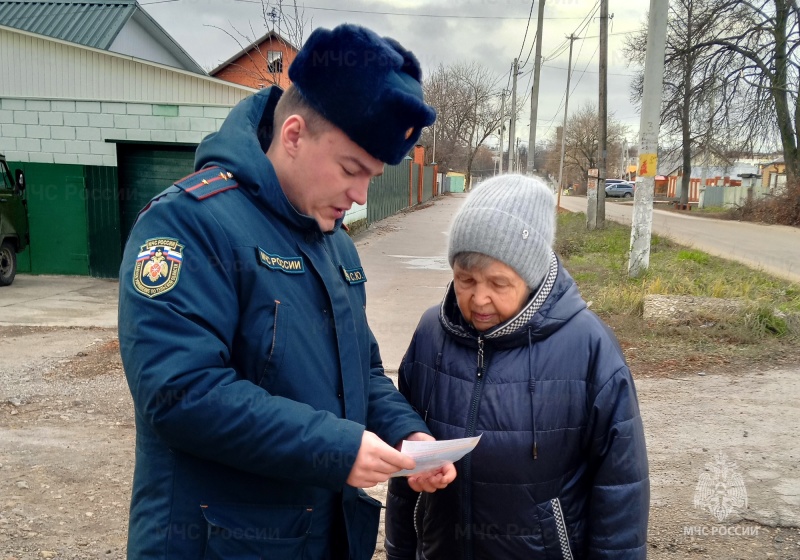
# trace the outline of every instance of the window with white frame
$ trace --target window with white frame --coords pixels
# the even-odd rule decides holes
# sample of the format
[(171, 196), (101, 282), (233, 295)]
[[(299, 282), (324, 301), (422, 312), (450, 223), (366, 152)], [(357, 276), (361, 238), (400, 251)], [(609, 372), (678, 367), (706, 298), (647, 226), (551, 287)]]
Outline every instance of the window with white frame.
[(277, 74), (278, 73), (282, 73), (283, 69), (283, 52), (279, 51), (268, 51), (267, 56), (267, 66), (268, 72)]

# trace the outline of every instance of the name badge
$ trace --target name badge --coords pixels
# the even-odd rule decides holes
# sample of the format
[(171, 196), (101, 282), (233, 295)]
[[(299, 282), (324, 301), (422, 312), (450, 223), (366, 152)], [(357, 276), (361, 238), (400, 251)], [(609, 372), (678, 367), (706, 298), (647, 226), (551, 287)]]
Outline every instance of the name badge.
[(304, 273), (305, 271), (303, 258), (299, 256), (295, 257), (284, 257), (270, 254), (259, 248), (258, 255), (260, 262), (269, 269), (276, 270), (291, 274), (295, 274)]
[(349, 284), (353, 285), (362, 283), (366, 282), (366, 277), (363, 268), (348, 269), (341, 265), (341, 269), (345, 279)]

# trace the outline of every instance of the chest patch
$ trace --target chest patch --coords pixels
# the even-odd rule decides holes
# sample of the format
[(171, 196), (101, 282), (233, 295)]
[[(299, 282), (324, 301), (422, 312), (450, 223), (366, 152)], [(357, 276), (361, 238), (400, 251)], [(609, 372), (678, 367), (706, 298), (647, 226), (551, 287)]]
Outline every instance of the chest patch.
[(291, 274), (297, 274), (305, 272), (304, 262), (302, 257), (298, 256), (290, 257), (284, 257), (270, 254), (259, 248), (258, 253), (259, 262), (263, 265), (272, 270), (276, 270)]
[(341, 265), (341, 270), (343, 274), (346, 281), (351, 285), (358, 284), (366, 282), (366, 277), (362, 267), (352, 269), (348, 269)]
[(152, 298), (167, 292), (174, 288), (178, 281), (182, 264), (184, 246), (179, 243), (177, 239), (167, 238), (149, 239), (140, 249), (133, 272), (133, 285), (138, 292), (148, 297)]

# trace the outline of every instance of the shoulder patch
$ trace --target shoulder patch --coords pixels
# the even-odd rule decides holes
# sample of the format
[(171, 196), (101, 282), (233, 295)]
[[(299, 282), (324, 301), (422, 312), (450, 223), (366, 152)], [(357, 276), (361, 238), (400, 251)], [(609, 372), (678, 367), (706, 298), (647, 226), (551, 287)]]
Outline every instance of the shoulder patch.
[(238, 184), (234, 179), (232, 174), (217, 166), (200, 169), (201, 170), (178, 181), (174, 185), (199, 200), (202, 200), (230, 189), (238, 188)]
[(184, 245), (180, 244), (177, 239), (169, 238), (155, 238), (149, 240), (140, 248), (133, 271), (133, 285), (136, 291), (148, 297), (153, 298), (169, 291), (177, 284), (183, 259), (183, 253)]

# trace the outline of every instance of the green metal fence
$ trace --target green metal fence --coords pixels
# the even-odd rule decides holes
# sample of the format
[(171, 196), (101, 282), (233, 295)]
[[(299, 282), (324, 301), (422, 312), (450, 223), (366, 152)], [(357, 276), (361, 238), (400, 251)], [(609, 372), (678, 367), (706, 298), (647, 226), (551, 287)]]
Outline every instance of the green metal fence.
[(409, 182), (410, 160), (404, 160), (397, 166), (386, 166), (383, 174), (372, 179), (368, 192), (367, 217), (369, 224), (378, 221), (396, 213), (409, 206)]
[(425, 166), (423, 169), (423, 202), (427, 201), (432, 199), (434, 195), (434, 188), (433, 190), (435, 176), (434, 175), (434, 166)]

